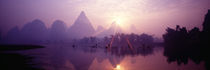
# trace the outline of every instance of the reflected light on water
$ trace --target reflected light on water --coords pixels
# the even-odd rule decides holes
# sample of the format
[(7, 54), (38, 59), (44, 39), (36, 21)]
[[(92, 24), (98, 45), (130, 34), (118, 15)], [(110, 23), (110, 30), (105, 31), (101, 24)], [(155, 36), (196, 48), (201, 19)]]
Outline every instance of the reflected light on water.
[(114, 67), (114, 70), (125, 70), (119, 65), (117, 65), (115, 69)]
[(116, 69), (120, 69), (120, 65), (118, 65), (117, 64)]

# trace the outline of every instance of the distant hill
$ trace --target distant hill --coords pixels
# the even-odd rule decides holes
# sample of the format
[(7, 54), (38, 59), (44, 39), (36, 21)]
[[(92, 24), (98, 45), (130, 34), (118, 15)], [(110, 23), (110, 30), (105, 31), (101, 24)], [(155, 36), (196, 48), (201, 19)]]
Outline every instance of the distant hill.
[(74, 23), (68, 30), (69, 36), (72, 38), (82, 38), (88, 36), (90, 36), (94, 34), (95, 30), (92, 25), (88, 18), (87, 17), (84, 11), (82, 11)]
[(55, 20), (57, 21), (54, 21), (50, 29), (49, 30), (49, 40), (58, 41), (63, 40), (67, 38), (67, 33), (66, 32), (67, 28), (64, 22), (60, 20)]
[(20, 39), (20, 30), (16, 25), (15, 27), (8, 31), (7, 36), (6, 37), (7, 41), (16, 41)]
[(99, 25), (96, 30), (96, 32), (100, 32), (104, 30), (105, 30), (105, 28)]
[(122, 33), (122, 30), (120, 26), (116, 24), (118, 23), (114, 22), (113, 22), (110, 27), (97, 35), (98, 37), (102, 37), (106, 36), (113, 35), (116, 33)]
[(23, 40), (30, 40), (31, 41), (32, 40), (37, 41), (42, 40), (46, 40), (47, 36), (47, 31), (48, 31), (46, 26), (45, 26), (44, 22), (40, 21), (42, 20), (37, 19), (29, 23), (24, 25), (24, 26), (21, 30), (20, 34), (20, 38)]

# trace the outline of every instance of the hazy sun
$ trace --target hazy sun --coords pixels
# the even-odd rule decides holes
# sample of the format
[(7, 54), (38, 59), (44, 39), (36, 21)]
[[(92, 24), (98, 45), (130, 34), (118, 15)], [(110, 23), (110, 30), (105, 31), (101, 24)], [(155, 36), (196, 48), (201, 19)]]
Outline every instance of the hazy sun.
[(125, 33), (128, 29), (129, 31), (129, 25), (130, 27), (129, 22), (129, 17), (127, 17), (122, 14), (117, 13), (119, 14), (117, 15), (111, 16), (113, 17), (109, 19), (113, 20), (111, 21), (116, 23), (114, 24), (117, 24)]
[(123, 18), (117, 17), (118, 18), (114, 18), (113, 22), (114, 20), (115, 23), (121, 27), (125, 26), (124, 25), (124, 19)]
[(119, 26), (121, 23), (121, 19), (116, 19), (115, 21)]

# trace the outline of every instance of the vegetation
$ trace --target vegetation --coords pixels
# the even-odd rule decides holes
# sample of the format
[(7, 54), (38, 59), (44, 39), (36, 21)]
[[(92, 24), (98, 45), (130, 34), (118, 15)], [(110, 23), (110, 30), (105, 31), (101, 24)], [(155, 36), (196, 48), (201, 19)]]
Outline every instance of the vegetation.
[(178, 25), (177, 24), (176, 29), (168, 28), (165, 30), (167, 31), (166, 34), (163, 35), (165, 45), (164, 50), (164, 55), (168, 57), (168, 61), (170, 62), (177, 61), (179, 65), (180, 64), (182, 63), (186, 64), (188, 63), (188, 59), (190, 59), (194, 61), (194, 62), (198, 64), (199, 63), (202, 61), (204, 61), (206, 65), (207, 69), (207, 70), (210, 68), (208, 68), (210, 64), (209, 59), (210, 59), (209, 52), (210, 48), (209, 50), (210, 42), (209, 44), (210, 38), (210, 10), (209, 10), (205, 17), (205, 19), (203, 25), (203, 30), (201, 31), (196, 27), (188, 31), (185, 27), (182, 27), (182, 28)]

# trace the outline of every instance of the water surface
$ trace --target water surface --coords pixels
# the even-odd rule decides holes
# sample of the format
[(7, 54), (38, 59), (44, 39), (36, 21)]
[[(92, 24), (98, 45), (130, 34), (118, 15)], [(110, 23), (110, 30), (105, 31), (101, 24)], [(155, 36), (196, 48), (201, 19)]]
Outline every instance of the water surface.
[(119, 50), (122, 48), (112, 49), (111, 51), (103, 47), (96, 47), (84, 46), (86, 45), (80, 46), (72, 47), (72, 45), (66, 44), (68, 45), (52, 44), (44, 44), (45, 48), (35, 49), (20, 51), (15, 51), (15, 53), (19, 53), (21, 54), (35, 57), (31, 63), (37, 64), (33, 66), (49, 70), (117, 70), (115, 69), (124, 70), (174, 70), (205, 70), (204, 63), (205, 62), (202, 62), (198, 64), (195, 63), (191, 60), (189, 60), (187, 64), (184, 64), (178, 65), (177, 62), (168, 62), (166, 57), (162, 54), (164, 50), (162, 46), (157, 46), (147, 49), (142, 48), (144, 49), (137, 49), (140, 50), (134, 53), (126, 53), (130, 51), (128, 50)]

